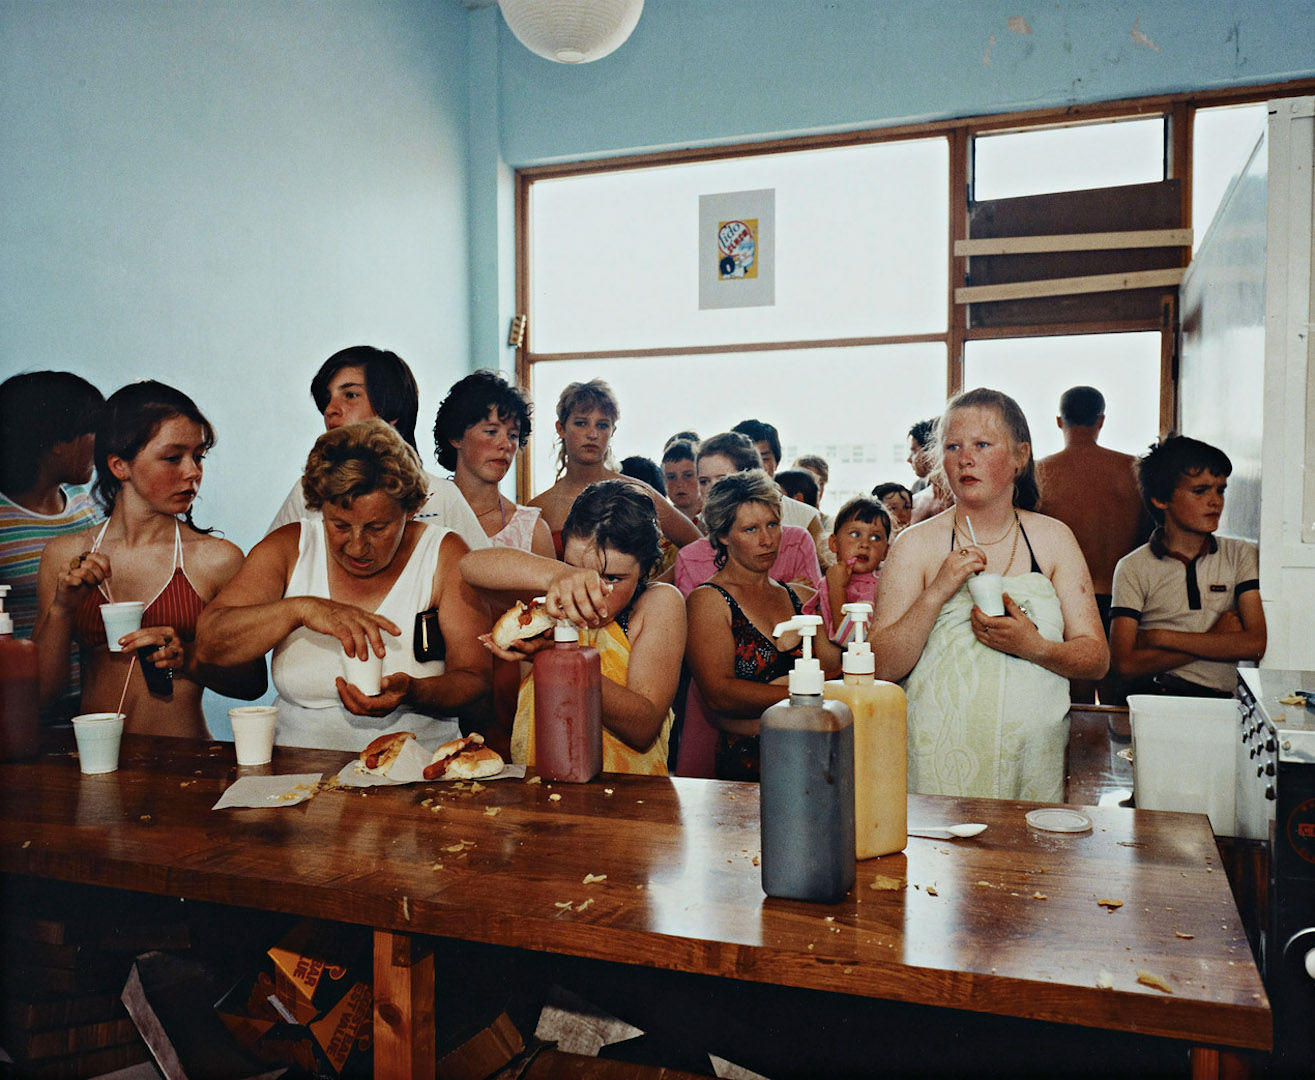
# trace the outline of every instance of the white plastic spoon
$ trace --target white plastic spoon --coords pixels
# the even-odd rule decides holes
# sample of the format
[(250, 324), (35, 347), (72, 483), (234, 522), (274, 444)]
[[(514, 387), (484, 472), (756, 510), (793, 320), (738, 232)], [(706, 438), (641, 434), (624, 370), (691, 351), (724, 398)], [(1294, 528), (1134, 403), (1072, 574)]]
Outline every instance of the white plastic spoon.
[(976, 836), (987, 828), (987, 824), (975, 823), (963, 823), (940, 828), (921, 828), (908, 830), (908, 835), (927, 838), (940, 839), (969, 838)]

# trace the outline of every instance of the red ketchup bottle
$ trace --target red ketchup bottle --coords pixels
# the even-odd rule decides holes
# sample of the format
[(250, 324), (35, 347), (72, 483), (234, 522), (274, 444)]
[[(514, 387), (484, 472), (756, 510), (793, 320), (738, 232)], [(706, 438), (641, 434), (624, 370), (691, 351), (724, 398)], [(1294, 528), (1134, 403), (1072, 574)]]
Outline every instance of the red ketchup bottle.
[(534, 686), (535, 762), (538, 773), (546, 780), (583, 783), (592, 780), (602, 771), (601, 668), (599, 652), (594, 648), (580, 646), (577, 628), (568, 620), (559, 620), (554, 630), (554, 647), (537, 652), (534, 659)]
[(38, 650), (33, 641), (14, 638), (12, 616), (3, 610), (4, 599), (10, 590), (9, 585), (0, 585), (0, 761), (20, 760), (35, 757), (39, 751), (38, 686)]

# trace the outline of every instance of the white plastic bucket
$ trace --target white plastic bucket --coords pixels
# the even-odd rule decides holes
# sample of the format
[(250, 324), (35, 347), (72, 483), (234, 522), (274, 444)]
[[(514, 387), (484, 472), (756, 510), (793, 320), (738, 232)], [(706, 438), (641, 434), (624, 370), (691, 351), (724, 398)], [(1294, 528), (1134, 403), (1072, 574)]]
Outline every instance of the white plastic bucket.
[(1133, 695), (1128, 698), (1132, 732), (1135, 800), (1137, 808), (1208, 814), (1215, 835), (1235, 835), (1236, 743), (1239, 737), (1239, 710), (1236, 700), (1148, 695)]

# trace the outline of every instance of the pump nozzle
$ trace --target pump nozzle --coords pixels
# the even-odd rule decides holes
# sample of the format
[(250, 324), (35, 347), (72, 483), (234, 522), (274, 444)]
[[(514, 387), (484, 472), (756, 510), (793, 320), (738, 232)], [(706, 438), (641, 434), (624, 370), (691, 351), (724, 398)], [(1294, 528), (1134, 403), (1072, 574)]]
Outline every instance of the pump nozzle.
[(845, 674), (872, 675), (875, 671), (875, 662), (870, 643), (867, 640), (867, 624), (871, 621), (873, 611), (872, 604), (868, 602), (854, 602), (843, 605), (841, 612), (849, 618), (854, 627), (854, 632), (843, 658), (843, 670)]
[(803, 647), (803, 657), (797, 660), (789, 676), (789, 688), (792, 695), (822, 695), (824, 680), (819, 661), (813, 655), (813, 638), (823, 621), (819, 615), (799, 615), (775, 626), (772, 635), (778, 637), (788, 630), (796, 630), (801, 635)]

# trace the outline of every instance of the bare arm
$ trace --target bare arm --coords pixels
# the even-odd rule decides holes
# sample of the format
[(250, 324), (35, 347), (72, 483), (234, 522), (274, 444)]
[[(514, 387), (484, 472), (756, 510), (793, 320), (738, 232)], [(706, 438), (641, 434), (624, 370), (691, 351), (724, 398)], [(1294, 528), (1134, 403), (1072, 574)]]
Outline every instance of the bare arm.
[(77, 568), (71, 569), (69, 564), (90, 544), (87, 534), (77, 533), (54, 537), (43, 549), (38, 572), (38, 614), (33, 639), (38, 648), (38, 669), (39, 699), (44, 705), (61, 695), (70, 677), (69, 651), (73, 636), (73, 618), (75, 610), (89, 592), (95, 592), (111, 575), (110, 561), (99, 552), (86, 555)]
[(1167, 650), (1146, 648), (1138, 643), (1139, 636), (1137, 620), (1129, 616), (1115, 616), (1111, 621), (1110, 644), (1114, 669), (1124, 678), (1157, 674), (1175, 669), (1191, 661), (1191, 655)]
[(577, 567), (521, 550), (501, 547), (471, 552), (461, 560), (460, 573), (469, 585), (488, 591), (545, 596), (548, 613), (558, 618), (565, 617), (578, 625), (596, 627), (607, 621), (612, 613), (608, 611), (607, 597), (611, 590), (596, 571)]
[(907, 528), (895, 541), (883, 566), (873, 628), (869, 634), (875, 658), (877, 678), (892, 681), (904, 678), (918, 661), (940, 610), (971, 574), (985, 568), (986, 558), (978, 547), (953, 549), (938, 565), (931, 549), (931, 525), (921, 529)]
[(230, 666), (260, 658), (300, 626), (337, 637), (348, 657), (365, 657), (371, 648), (381, 658), (385, 652), (381, 633), (400, 635), (401, 631), (391, 621), (355, 606), (317, 597), (287, 597), (283, 596), (296, 556), (300, 525), (289, 525), (276, 530), (255, 546), (236, 575), (207, 606), (198, 621), (195, 651), (196, 663)]
[(1145, 630), (1138, 633), (1138, 644), (1147, 649), (1168, 650), (1194, 658), (1222, 661), (1258, 661), (1264, 654), (1267, 643), (1267, 629), (1259, 591), (1254, 589), (1243, 593), (1237, 599), (1237, 612), (1228, 612), (1208, 631), (1196, 633), (1166, 629)]
[(541, 514), (535, 522), (531, 543), (531, 549), (532, 553), (541, 557), (555, 560), (556, 556), (550, 530)]
[(735, 648), (730, 623), (730, 611), (725, 599), (713, 588), (696, 588), (687, 599), (687, 657), (693, 676), (710, 708), (721, 715), (712, 718), (733, 734), (757, 734), (757, 719), (767, 707), (788, 697), (788, 687), (782, 683), (760, 684), (736, 678), (734, 671)]
[(618, 738), (635, 750), (647, 750), (658, 736), (677, 689), (686, 636), (684, 601), (677, 590), (670, 586), (650, 585), (635, 606), (631, 624), (632, 646), (625, 686), (604, 678), (602, 689), (603, 724)]

